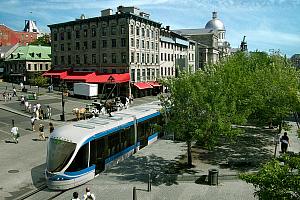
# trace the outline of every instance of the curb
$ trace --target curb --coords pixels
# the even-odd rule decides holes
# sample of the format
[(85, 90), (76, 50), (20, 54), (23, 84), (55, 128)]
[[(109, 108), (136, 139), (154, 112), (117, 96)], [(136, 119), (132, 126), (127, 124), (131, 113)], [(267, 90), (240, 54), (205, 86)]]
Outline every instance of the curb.
[(16, 111), (6, 107), (7, 106), (0, 105), (0, 109), (10, 112), (16, 114), (21, 115), (26, 117), (31, 118), (31, 116), (20, 112), (18, 111)]

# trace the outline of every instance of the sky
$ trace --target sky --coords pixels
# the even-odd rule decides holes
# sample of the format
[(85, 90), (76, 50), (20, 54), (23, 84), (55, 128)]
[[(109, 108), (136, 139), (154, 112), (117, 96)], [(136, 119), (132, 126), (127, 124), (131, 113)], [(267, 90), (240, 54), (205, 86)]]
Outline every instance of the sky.
[(219, 19), (224, 23), (226, 30), (226, 40), (231, 43), (231, 47), (237, 48), (245, 35), (249, 50), (254, 51), (256, 50), (269, 52), (274, 51), (279, 51), (282, 55), (286, 54), (289, 57), (296, 53), (300, 53), (300, 0), (0, 0), (0, 24), (4, 24), (15, 30), (21, 31), (24, 27), (24, 19), (31, 19), (36, 21), (39, 29), (44, 32), (50, 32), (48, 25), (63, 22), (72, 21), (80, 17), (81, 13), (88, 17), (93, 17), (100, 16), (101, 10), (111, 8), (115, 13), (118, 6), (135, 6), (150, 14), (150, 19), (162, 23), (162, 26), (170, 26), (171, 29), (198, 28), (204, 28), (206, 23), (212, 18), (212, 11), (217, 11)]

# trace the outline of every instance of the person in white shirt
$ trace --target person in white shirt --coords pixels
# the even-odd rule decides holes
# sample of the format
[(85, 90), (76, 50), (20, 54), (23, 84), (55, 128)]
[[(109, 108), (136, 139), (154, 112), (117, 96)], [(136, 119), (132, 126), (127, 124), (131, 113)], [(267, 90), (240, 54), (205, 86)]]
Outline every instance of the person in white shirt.
[(18, 127), (14, 126), (13, 126), (11, 130), (12, 137), (16, 145), (18, 142), (18, 138), (19, 136), (18, 131)]
[(86, 190), (86, 192), (83, 196), (83, 200), (90, 200), (88, 199), (92, 200), (96, 200), (95, 195), (94, 194), (90, 192), (90, 188), (87, 187)]
[(27, 113), (28, 110), (29, 102), (26, 100), (24, 104), (25, 106), (25, 110)]

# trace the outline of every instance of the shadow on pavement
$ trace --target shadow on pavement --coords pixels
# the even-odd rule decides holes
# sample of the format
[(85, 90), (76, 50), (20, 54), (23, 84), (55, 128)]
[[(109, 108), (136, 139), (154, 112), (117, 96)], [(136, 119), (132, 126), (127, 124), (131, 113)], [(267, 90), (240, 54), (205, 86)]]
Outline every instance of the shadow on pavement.
[[(199, 160), (204, 163), (215, 165), (219, 165), (221, 169), (222, 168), (228, 168), (236, 170), (241, 172), (251, 170), (257, 170), (259, 166), (269, 160), (273, 155), (274, 145), (273, 140), (276, 130), (256, 128), (243, 128), (244, 133), (236, 137), (233, 141), (229, 141), (224, 138), (221, 146), (217, 146), (213, 151), (209, 151), (197, 146), (193, 147), (192, 152), (194, 160)], [(186, 159), (186, 155), (185, 155), (183, 159)]]
[(156, 156), (152, 154), (153, 155), (147, 156), (135, 155), (123, 161), (111, 169), (105, 171), (110, 174), (117, 174), (123, 176), (116, 176), (116, 178), (125, 181), (138, 181), (146, 183), (148, 182), (148, 175), (151, 174), (152, 184), (156, 186), (163, 184), (168, 185), (178, 184), (177, 179), (178, 175), (185, 173), (193, 174), (196, 173), (194, 170), (190, 169), (174, 160), (166, 160), (161, 157)]

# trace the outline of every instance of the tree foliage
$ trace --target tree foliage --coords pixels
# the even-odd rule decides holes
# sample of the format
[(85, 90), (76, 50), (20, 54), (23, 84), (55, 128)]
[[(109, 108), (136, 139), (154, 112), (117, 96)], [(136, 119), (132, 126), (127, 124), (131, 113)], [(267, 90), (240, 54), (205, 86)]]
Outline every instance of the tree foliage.
[(43, 87), (47, 85), (48, 79), (42, 76), (35, 76), (37, 77), (32, 77), (34, 78), (30, 79), (30, 84), (33, 85), (40, 87)]
[(49, 35), (44, 35), (38, 38), (34, 41), (29, 44), (31, 45), (36, 45), (47, 46), (51, 46), (50, 37)]
[(232, 124), (244, 124), (250, 119), (266, 124), (270, 118), (275, 121), (289, 115), (296, 107), (299, 101), (297, 92), (299, 83), (297, 71), (288, 64), (282, 57), (276, 56), (270, 56), (264, 53), (258, 52), (248, 54), (240, 53), (226, 59), (215, 65), (209, 66), (202, 70), (197, 71), (195, 74), (185, 73), (181, 73), (178, 78), (169, 79), (165, 83), (169, 88), (171, 94), (162, 98), (163, 112), (167, 119), (166, 123), (167, 131), (175, 132), (176, 138), (187, 142), (189, 148), (190, 143), (195, 140), (201, 143), (208, 148), (213, 148), (219, 141), (220, 137), (231, 137), (235, 136), (239, 133), (237, 129), (232, 128)]
[(255, 186), (256, 190), (255, 195), (259, 197), (259, 199), (264, 200), (274, 199), (279, 200), (296, 200), (300, 199), (300, 186), (299, 188), (300, 180), (299, 172), (300, 170), (300, 160), (299, 156), (295, 157), (286, 156), (282, 158), (282, 162), (277, 160), (273, 160), (264, 165), (258, 173), (254, 174), (242, 174), (240, 177), (247, 182), (251, 183)]

